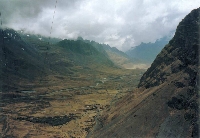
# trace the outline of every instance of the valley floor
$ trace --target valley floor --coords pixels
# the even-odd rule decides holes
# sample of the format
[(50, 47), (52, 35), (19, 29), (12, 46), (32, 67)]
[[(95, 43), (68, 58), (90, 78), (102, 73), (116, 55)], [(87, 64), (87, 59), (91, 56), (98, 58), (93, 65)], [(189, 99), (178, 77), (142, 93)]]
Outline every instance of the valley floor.
[(15, 137), (19, 138), (26, 137), (36, 138), (41, 137), (41, 138), (70, 137), (85, 137), (91, 133), (91, 131), (99, 126), (97, 117), (100, 116), (103, 111), (113, 105), (117, 101), (127, 94), (133, 91), (133, 90), (137, 85), (144, 70), (138, 70), (122, 70), (117, 73), (109, 73), (89, 74), (85, 75), (79, 74), (73, 77), (51, 76), (44, 81), (40, 81), (36, 87), (30, 89), (26, 89), (16, 92), (1, 93), (0, 114), (0, 133), (2, 137)]

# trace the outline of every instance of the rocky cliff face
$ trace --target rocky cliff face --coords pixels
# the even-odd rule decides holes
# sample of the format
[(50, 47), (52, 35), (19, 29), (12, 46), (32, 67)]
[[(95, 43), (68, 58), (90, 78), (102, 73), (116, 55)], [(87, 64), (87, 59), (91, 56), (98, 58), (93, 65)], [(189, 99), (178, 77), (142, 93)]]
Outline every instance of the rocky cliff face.
[[(168, 45), (167, 44), (158, 56), (157, 56), (155, 60), (152, 64), (151, 66), (143, 76), (139, 84), (139, 87), (145, 87), (147, 88), (160, 85), (161, 84), (167, 79), (170, 74), (176, 73), (182, 71), (189, 74), (193, 81), (195, 81), (197, 74), (197, 68), (195, 69), (191, 67), (193, 66), (197, 66), (198, 64), (199, 40), (199, 33), (200, 21), (199, 10), (193, 10), (190, 14), (185, 17), (179, 24), (176, 31), (174, 38), (170, 41)], [(192, 81), (190, 85), (194, 85), (196, 83)]]
[(200, 8), (194, 10), (183, 19), (179, 24), (176, 30), (175, 36), (173, 38), (164, 48), (156, 58), (150, 67), (142, 77), (137, 89), (131, 94), (124, 98), (114, 106), (101, 116), (101, 120), (103, 127), (93, 133), (94, 137), (198, 137), (198, 118), (199, 114), (198, 109), (198, 91), (199, 81), (198, 83), (199, 74), (200, 34)]

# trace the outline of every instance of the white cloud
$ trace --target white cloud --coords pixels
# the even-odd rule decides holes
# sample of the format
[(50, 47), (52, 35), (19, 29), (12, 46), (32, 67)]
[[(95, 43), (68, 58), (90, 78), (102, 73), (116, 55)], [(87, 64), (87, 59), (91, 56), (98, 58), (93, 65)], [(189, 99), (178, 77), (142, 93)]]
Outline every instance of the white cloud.
[[(188, 14), (191, 10), (199, 7), (200, 0), (170, 0), (166, 1), (156, 0), (88, 0), (57, 0), (57, 5), (55, 9), (56, 0), (25, 0), (0, 0), (0, 7), (4, 24), (9, 27), (16, 29), (27, 28), (25, 29), (31, 32), (40, 33), (44, 35), (50, 35), (55, 37), (75, 39), (76, 37), (81, 36), (85, 39), (94, 40), (101, 43), (105, 43), (124, 51), (143, 42), (153, 42), (157, 39), (169, 34), (173, 31), (184, 16)], [(52, 31), (50, 30), (52, 25)]]

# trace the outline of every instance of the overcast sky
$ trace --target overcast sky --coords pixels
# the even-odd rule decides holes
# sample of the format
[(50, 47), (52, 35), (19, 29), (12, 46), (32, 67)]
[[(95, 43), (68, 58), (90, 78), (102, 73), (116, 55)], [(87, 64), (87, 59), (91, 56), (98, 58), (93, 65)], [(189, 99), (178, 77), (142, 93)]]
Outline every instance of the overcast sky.
[[(1, 20), (3, 21), (3, 25), (17, 30), (21, 29), (38, 34), (49, 36), (51, 31), (51, 37), (56, 37), (70, 39), (75, 39), (79, 36), (81, 36), (85, 39), (94, 40), (100, 43), (104, 43), (108, 44), (112, 47), (116, 47), (121, 50), (125, 51), (134, 46), (138, 45), (142, 42), (154, 42), (155, 40), (168, 35), (175, 30), (179, 22), (193, 9), (200, 7), (200, 0), (56, 0), (45, 0), (0, 0), (0, 4)], [(50, 30), (52, 25), (52, 31)]]

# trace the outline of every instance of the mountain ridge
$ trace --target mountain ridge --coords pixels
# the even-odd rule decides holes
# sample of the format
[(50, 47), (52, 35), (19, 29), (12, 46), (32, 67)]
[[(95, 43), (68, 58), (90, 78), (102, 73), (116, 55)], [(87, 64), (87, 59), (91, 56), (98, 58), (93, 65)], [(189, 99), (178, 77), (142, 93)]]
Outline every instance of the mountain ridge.
[(172, 39), (157, 56), (151, 66), (143, 75), (137, 89), (125, 97), (110, 108), (106, 110), (99, 119), (101, 125), (99, 129), (93, 131), (92, 137), (158, 137), (199, 137), (198, 116), (199, 118), (198, 105), (198, 93), (199, 79), (198, 81), (199, 73), (199, 66), (200, 42), (199, 44), (200, 36), (200, 8), (199, 8), (192, 11), (181, 21), (177, 27), (175, 35)]
[(115, 47), (112, 47), (107, 44), (100, 44), (94, 41), (86, 40), (85, 41), (82, 37), (78, 37), (77, 41), (78, 40), (80, 40), (92, 45), (93, 46), (101, 53), (107, 57), (117, 66), (121, 68), (130, 69), (135, 69), (137, 68), (142, 69), (146, 69), (150, 66), (147, 64), (143, 63), (139, 60), (135, 58), (131, 58), (125, 53), (119, 50)]
[(169, 41), (170, 39), (169, 35), (164, 37), (157, 40), (156, 41), (155, 43), (143, 43), (143, 41), (140, 45), (136, 46), (133, 48), (125, 52), (129, 57), (140, 60), (142, 60), (140, 61), (146, 63), (151, 64), (153, 62), (156, 57), (156, 56)]
[[(0, 84), (2, 91), (18, 91), (22, 89), (32, 89), (36, 86), (41, 86), (40, 81), (44, 80), (48, 80), (48, 76), (62, 75), (66, 76), (70, 76), (74, 74), (78, 71), (82, 73), (86, 73), (92, 70), (99, 72), (103, 72), (102, 67), (110, 70), (120, 69), (113, 64), (111, 60), (97, 50), (91, 45), (86, 43), (79, 40), (58, 40), (60, 39), (49, 40), (50, 38), (29, 34), (25, 34), (19, 33), (12, 29), (1, 29), (0, 37), (2, 38), (0, 41), (1, 64), (1, 68), (0, 72), (2, 77)], [(25, 86), (30, 83), (33, 84), (33, 82), (36, 83), (32, 86)]]

